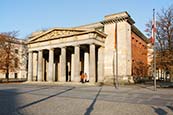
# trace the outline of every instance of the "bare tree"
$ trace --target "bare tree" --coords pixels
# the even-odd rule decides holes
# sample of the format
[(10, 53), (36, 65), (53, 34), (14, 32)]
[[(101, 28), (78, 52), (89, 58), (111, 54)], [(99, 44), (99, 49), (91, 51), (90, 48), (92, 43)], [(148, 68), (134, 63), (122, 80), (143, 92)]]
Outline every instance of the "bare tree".
[(1, 51), (0, 60), (0, 71), (6, 73), (6, 78), (8, 81), (9, 77), (9, 72), (12, 72), (19, 68), (19, 57), (17, 55), (15, 51), (15, 44), (18, 42), (16, 38), (15, 38), (17, 34), (17, 32), (15, 31), (11, 31), (13, 32), (1, 33), (0, 36), (0, 53)]
[[(156, 58), (157, 68), (161, 68), (162, 69), (167, 70), (171, 73), (173, 74), (173, 42), (173, 5), (172, 5), (166, 9), (165, 8), (161, 9), (161, 11), (157, 13), (157, 23), (156, 21), (157, 29), (156, 42), (157, 56)], [(151, 37), (151, 35), (152, 21), (150, 20), (146, 25), (146, 32), (149, 37)]]

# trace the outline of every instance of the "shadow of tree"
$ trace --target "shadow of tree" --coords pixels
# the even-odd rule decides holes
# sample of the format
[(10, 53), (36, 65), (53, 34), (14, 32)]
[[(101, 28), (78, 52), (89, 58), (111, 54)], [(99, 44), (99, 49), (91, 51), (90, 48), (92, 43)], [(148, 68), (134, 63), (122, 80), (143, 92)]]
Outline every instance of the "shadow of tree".
[(41, 99), (28, 104), (18, 107), (17, 110), (24, 109), (25, 108), (33, 105), (41, 102), (56, 96), (64, 93), (74, 89), (76, 87), (71, 87), (73, 88), (70, 88), (64, 91), (56, 93), (56, 94), (46, 97)]
[(157, 113), (159, 115), (167, 115), (167, 113), (164, 109), (160, 108), (152, 107), (154, 109), (155, 113)]
[(167, 108), (169, 108), (172, 112), (173, 110), (173, 106), (167, 106)]
[(102, 89), (102, 87), (101, 87), (98, 92), (96, 96), (93, 101), (87, 109), (85, 113), (83, 114), (86, 115), (90, 115), (91, 111), (92, 112), (94, 108), (94, 106), (99, 95)]
[(48, 87), (45, 87), (41, 88), (32, 90), (24, 91), (23, 92), (19, 91), (19, 92), (15, 90), (11, 91), (13, 90), (4, 90), (0, 92), (2, 92), (6, 93), (4, 92), (8, 93), (12, 93), (16, 95), (24, 94), (38, 91), (50, 88)]
[[(17, 106), (19, 106), (20, 97), (19, 97), (14, 93), (12, 92), (16, 92), (19, 90), (15, 89), (2, 89), (4, 90), (0, 90), (0, 115), (19, 115), (22, 113), (19, 113), (16, 109)], [(27, 114), (26, 112), (25, 114)]]
[(137, 84), (135, 85), (141, 88), (143, 88), (149, 90), (154, 91), (154, 88), (150, 85)]

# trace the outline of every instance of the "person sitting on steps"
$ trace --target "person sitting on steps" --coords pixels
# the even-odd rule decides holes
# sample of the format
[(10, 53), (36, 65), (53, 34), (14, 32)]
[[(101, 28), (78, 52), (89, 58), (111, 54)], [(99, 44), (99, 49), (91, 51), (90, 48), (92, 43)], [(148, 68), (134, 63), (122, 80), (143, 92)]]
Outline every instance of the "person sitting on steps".
[(84, 82), (85, 77), (83, 71), (81, 71), (80, 74), (80, 82), (84, 83), (85, 81)]

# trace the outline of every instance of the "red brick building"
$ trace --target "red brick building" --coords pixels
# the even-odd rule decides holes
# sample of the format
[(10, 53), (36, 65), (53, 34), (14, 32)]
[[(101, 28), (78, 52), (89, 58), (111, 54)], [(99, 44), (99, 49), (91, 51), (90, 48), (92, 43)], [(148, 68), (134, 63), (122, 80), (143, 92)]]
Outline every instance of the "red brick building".
[(138, 76), (143, 77), (148, 75), (148, 52), (147, 43), (148, 45), (147, 38), (134, 26), (132, 26), (132, 34), (131, 39), (132, 55), (132, 76), (136, 77)]

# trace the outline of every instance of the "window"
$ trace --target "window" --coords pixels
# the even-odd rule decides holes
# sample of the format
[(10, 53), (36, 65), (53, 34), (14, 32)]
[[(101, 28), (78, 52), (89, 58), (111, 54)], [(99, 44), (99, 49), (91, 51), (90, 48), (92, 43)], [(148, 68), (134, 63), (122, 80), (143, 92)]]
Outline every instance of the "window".
[(18, 49), (15, 49), (15, 53), (18, 54)]
[(18, 59), (16, 57), (15, 62), (15, 68), (19, 67), (18, 66)]
[(17, 79), (18, 75), (19, 74), (15, 73), (15, 79)]

